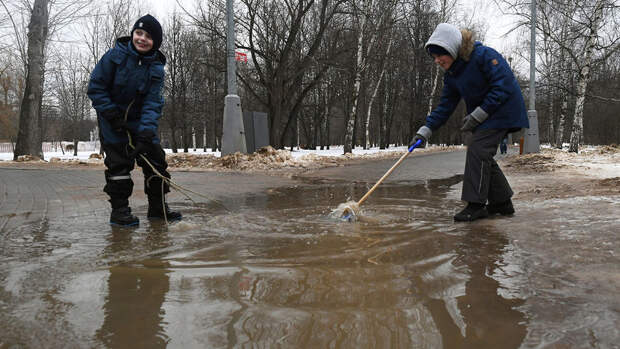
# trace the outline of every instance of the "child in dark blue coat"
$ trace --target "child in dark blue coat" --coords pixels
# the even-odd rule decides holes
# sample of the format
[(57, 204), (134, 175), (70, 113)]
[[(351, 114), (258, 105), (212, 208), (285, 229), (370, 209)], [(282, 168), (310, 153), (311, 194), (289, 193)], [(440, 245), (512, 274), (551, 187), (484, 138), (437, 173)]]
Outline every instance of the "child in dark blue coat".
[[(164, 199), (165, 195), (169, 190), (168, 183), (156, 174), (150, 165), (163, 176), (170, 179), (164, 152), (157, 136), (157, 130), (164, 102), (162, 95), (166, 57), (159, 51), (162, 41), (162, 27), (155, 18), (147, 14), (136, 21), (129, 37), (118, 38), (114, 47), (105, 53), (92, 72), (87, 93), (97, 114), (102, 146), (106, 156), (104, 162), (106, 166), (104, 191), (109, 195), (112, 208), (110, 223), (125, 226), (139, 224), (139, 219), (131, 213), (128, 200), (133, 190), (133, 183), (130, 173), (136, 162), (142, 169), (145, 177), (144, 188), (149, 204), (147, 215), (150, 218), (166, 218), (170, 220), (181, 219), (181, 214), (170, 210)], [(142, 157), (148, 159), (148, 164)]]
[(499, 143), (508, 133), (529, 127), (524, 101), (520, 88), (507, 62), (497, 51), (473, 40), (473, 35), (470, 31), (458, 29), (448, 23), (440, 23), (424, 46), (427, 51), (444, 71), (443, 88), (439, 104), (427, 117), (425, 126), (421, 127), (413, 138), (412, 143), (422, 140), (424, 146), (434, 132), (445, 123), (454, 111), (462, 98), (465, 102), (468, 115), (464, 119), (461, 131), (473, 133), (468, 142), (462, 194), (462, 200), (468, 203), (464, 209), (454, 216), (455, 221), (471, 221), (494, 214), (509, 215), (515, 213), (511, 200), (513, 192), (503, 173), (494, 159)]

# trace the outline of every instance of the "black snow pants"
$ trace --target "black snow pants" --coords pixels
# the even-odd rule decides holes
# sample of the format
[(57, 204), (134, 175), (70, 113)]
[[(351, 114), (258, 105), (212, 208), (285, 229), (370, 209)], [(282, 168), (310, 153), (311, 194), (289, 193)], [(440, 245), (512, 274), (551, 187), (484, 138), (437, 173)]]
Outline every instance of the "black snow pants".
[[(133, 183), (130, 173), (134, 168), (136, 162), (142, 169), (144, 176), (144, 190), (148, 197), (152, 199), (161, 200), (161, 197), (170, 191), (168, 184), (155, 174), (152, 168), (139, 156), (135, 160), (130, 158), (128, 155), (131, 149), (127, 143), (120, 143), (118, 144), (103, 144), (102, 146), (106, 156), (104, 162), (106, 169), (105, 174), (106, 184), (103, 190), (110, 196), (109, 200), (113, 209), (129, 206), (128, 198), (131, 196), (133, 189)], [(160, 144), (152, 144), (145, 156), (155, 169), (166, 178), (170, 178), (170, 174), (166, 170), (168, 165), (165, 159), (165, 153)]]
[(467, 150), (462, 193), (462, 201), (484, 204), (493, 204), (505, 202), (512, 197), (513, 192), (508, 182), (503, 173), (494, 159), (498, 146), (502, 140), (508, 133), (509, 129), (489, 129), (474, 131), (467, 145)]

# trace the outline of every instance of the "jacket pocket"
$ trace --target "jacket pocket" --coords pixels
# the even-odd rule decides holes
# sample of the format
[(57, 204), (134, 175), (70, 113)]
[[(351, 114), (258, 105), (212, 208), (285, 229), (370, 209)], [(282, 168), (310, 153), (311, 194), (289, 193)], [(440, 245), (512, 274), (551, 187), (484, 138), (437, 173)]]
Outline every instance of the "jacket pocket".
[(163, 80), (164, 74), (163, 70), (153, 70), (155, 71), (151, 71), (150, 75), (151, 85), (161, 84)]

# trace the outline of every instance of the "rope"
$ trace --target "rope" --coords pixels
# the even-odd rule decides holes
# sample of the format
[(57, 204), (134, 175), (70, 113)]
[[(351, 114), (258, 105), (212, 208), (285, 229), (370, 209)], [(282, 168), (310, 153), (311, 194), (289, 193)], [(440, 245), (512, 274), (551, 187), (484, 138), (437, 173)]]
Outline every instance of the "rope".
[[(165, 223), (169, 224), (167, 216), (166, 204), (164, 194), (165, 183), (182, 194), (194, 204), (198, 204), (190, 197), (189, 193), (196, 195), (214, 203), (226, 210), (228, 213), (230, 210), (218, 200), (210, 198), (204, 195), (183, 187), (174, 182), (169, 178), (161, 174), (148, 159), (144, 154), (138, 154), (148, 165), (152, 170), (154, 174), (162, 179), (162, 196), (162, 208), (164, 215)], [(127, 129), (126, 131), (128, 138), (128, 143), (131, 148), (135, 150), (135, 146), (134, 146), (130, 132)], [(128, 113), (135, 100), (133, 100), (128, 106), (125, 112), (124, 118), (126, 123), (127, 121)], [(147, 179), (147, 186), (152, 176)]]

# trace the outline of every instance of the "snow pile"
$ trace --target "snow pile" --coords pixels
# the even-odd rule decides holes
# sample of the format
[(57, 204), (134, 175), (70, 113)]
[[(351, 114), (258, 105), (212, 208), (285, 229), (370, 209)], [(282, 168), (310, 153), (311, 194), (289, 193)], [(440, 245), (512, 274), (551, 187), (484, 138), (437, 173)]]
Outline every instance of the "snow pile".
[[(179, 170), (188, 170), (193, 169), (223, 171), (265, 172), (300, 171), (327, 167), (340, 166), (353, 160), (384, 159), (397, 158), (407, 151), (407, 147), (398, 147), (388, 150), (375, 148), (366, 150), (360, 148), (354, 149), (352, 153), (343, 154), (342, 146), (338, 147), (333, 147), (329, 150), (304, 150), (298, 149), (292, 152), (284, 149), (279, 150), (267, 145), (252, 154), (236, 153), (222, 156), (218, 153), (211, 154), (167, 153), (167, 160), (170, 167)], [(464, 148), (460, 146), (434, 146), (429, 148), (415, 150), (416, 153), (423, 152), (449, 151)]]
[(620, 146), (616, 145), (607, 145), (605, 146), (585, 146), (581, 148), (579, 153), (575, 153), (569, 152), (567, 146), (562, 149), (552, 148), (548, 146), (542, 147), (540, 153), (527, 154), (521, 155), (516, 154), (508, 156), (501, 160), (502, 166), (516, 170), (528, 172), (549, 172), (561, 170), (579, 170), (593, 177), (604, 178), (614, 178), (620, 177)]
[(298, 157), (293, 157), (290, 151), (286, 150), (277, 150), (270, 146), (260, 148), (260, 149), (252, 154), (235, 153), (219, 157), (214, 155), (206, 154), (197, 155), (193, 154), (167, 154), (167, 160), (170, 167), (178, 169), (199, 169), (222, 170), (245, 171), (245, 172), (278, 170), (287, 169), (306, 169), (337, 165), (338, 161), (330, 157), (325, 158), (314, 154), (308, 154)]
[(45, 162), (38, 157), (39, 156), (28, 155), (20, 155), (22, 156), (18, 156), (16, 161), (19, 162)]

